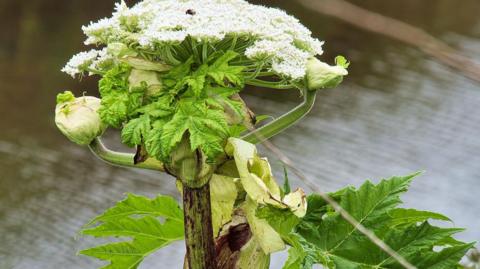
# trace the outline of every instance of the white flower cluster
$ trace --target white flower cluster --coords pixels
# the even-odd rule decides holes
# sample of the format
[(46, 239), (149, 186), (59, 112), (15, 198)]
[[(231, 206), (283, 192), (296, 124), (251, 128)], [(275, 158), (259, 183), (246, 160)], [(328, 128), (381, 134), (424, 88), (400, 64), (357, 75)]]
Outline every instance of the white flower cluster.
[[(323, 43), (311, 36), (311, 32), (295, 18), (278, 9), (250, 4), (243, 0), (145, 0), (130, 8), (123, 3), (117, 4), (112, 17), (103, 19), (82, 28), (87, 36), (86, 44), (107, 44), (113, 42), (133, 43), (145, 49), (153, 49), (158, 46), (176, 44), (184, 40), (189, 36), (196, 41), (214, 43), (231, 36), (250, 37), (254, 42), (246, 51), (246, 56), (251, 59), (258, 60), (267, 60), (275, 72), (295, 80), (305, 76), (307, 62), (311, 57), (323, 53), (322, 48)], [(65, 70), (72, 72), (74, 68)]]
[(81, 70), (90, 65), (98, 58), (100, 51), (94, 49), (87, 52), (82, 52), (77, 54), (73, 56), (62, 70), (62, 72), (64, 72), (72, 76), (73, 78), (77, 74), (83, 72)]
[(103, 48), (102, 50), (98, 50), (94, 49), (85, 52), (81, 52), (75, 55), (69, 60), (65, 66), (61, 71), (66, 73), (73, 77), (78, 74), (81, 74), (88, 71), (91, 75), (91, 71), (98, 70), (100, 65), (108, 61), (113, 59), (111, 55), (108, 55), (107, 48)]

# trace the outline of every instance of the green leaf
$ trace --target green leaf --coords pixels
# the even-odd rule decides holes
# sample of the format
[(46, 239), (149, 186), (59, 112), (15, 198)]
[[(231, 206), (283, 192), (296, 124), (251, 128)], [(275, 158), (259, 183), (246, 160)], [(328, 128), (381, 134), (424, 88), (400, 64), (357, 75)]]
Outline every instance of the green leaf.
[(208, 95), (207, 104), (212, 107), (223, 110), (225, 112), (226, 120), (231, 124), (241, 124), (245, 118), (244, 112), (245, 106), (243, 102), (234, 99), (233, 96), (237, 94), (241, 90), (237, 88), (221, 87), (217, 87), (207, 86), (206, 89), (207, 97)]
[[(436, 213), (396, 208), (401, 202), (399, 195), (407, 190), (410, 183), (417, 174), (404, 177), (394, 177), (376, 184), (367, 181), (358, 189), (349, 187), (328, 195), (335, 200), (358, 221), (374, 233), (395, 251), (401, 255), (418, 268), (432, 268), (441, 269), (454, 268), (464, 254), (472, 245), (455, 240), (452, 236), (463, 230), (456, 228), (442, 228), (433, 226), (426, 221), (429, 219), (450, 220), (446, 217)], [(301, 269), (312, 268), (313, 264), (321, 264), (327, 268), (357, 269), (362, 268), (403, 268), (399, 263), (378, 247), (368, 238), (359, 232), (336, 212), (318, 195), (313, 195), (308, 198), (308, 207), (307, 214), (293, 229), (290, 220), (292, 213), (276, 209), (275, 214), (271, 211), (258, 211), (258, 216), (263, 218), (281, 235), (283, 240), (291, 246), (289, 250), (289, 257), (284, 267), (290, 269)], [(434, 251), (439, 247), (444, 247), (442, 251)]]
[[(368, 181), (355, 191), (350, 189), (345, 192), (342, 197), (340, 203), (343, 209), (350, 213), (355, 219), (365, 226), (373, 228), (385, 222), (389, 219), (387, 213), (390, 210), (394, 208), (401, 203), (399, 195), (407, 191), (408, 186), (412, 180), (417, 174), (404, 177), (394, 177), (388, 180), (382, 180), (377, 186)], [(320, 223), (317, 240), (316, 244), (323, 249), (334, 252), (342, 249), (359, 236), (359, 232), (339, 214), (335, 214), (326, 218)]]
[[(307, 202), (308, 206), (307, 208), (307, 212), (303, 219), (305, 223), (306, 222), (314, 223), (315, 222), (321, 222), (325, 213), (331, 214), (335, 211), (330, 207), (320, 195), (316, 194), (312, 194), (307, 197)], [(328, 194), (330, 198), (338, 202), (339, 202), (342, 196), (346, 191), (350, 190), (354, 190), (354, 188), (350, 186), (339, 190), (334, 193), (330, 193)]]
[(229, 127), (229, 137), (233, 137), (236, 138), (240, 137), (242, 133), (248, 130), (243, 124), (236, 124)]
[(172, 96), (168, 95), (165, 95), (158, 98), (154, 101), (136, 110), (136, 113), (146, 114), (152, 117), (157, 118), (162, 118), (167, 117), (173, 114), (175, 111), (174, 105), (172, 105), (173, 100)]
[(56, 98), (56, 103), (58, 104), (62, 104), (67, 102), (71, 102), (75, 100), (75, 98), (74, 94), (70, 91), (66, 91), (63, 93), (59, 93)]
[(155, 240), (142, 239), (129, 242), (113, 243), (80, 251), (79, 254), (96, 258), (101, 260), (110, 261), (108, 265), (101, 267), (103, 269), (136, 269), (144, 259), (148, 255), (165, 246), (170, 242), (162, 240)]
[(206, 81), (206, 76), (208, 68), (209, 67), (205, 65), (201, 65), (191, 76), (186, 77), (185, 81), (186, 83), (192, 91), (194, 95), (198, 97), (201, 96), (204, 90)]
[(259, 218), (268, 220), (270, 225), (281, 235), (287, 236), (298, 224), (300, 221), (300, 219), (292, 213), (290, 209), (283, 209), (268, 205), (269, 206), (264, 206), (257, 208), (256, 215)]
[(315, 264), (327, 264), (329, 263), (327, 255), (324, 253), (314, 245), (305, 240), (302, 236), (294, 232), (295, 228), (301, 220), (288, 209), (282, 209), (271, 206), (265, 206), (257, 209), (257, 213), (256, 214), (258, 218), (268, 221), (269, 225), (278, 233), (279, 233), (283, 240), (291, 246), (288, 252), (289, 254), (288, 258), (283, 268), (286, 269), (298, 269), (311, 268)]
[(289, 181), (287, 168), (288, 167), (284, 166), (284, 180), (283, 191), (284, 195), (289, 194), (291, 191), (291, 189)]
[(89, 226), (97, 222), (103, 222), (114, 221), (136, 215), (146, 215), (159, 216), (183, 221), (183, 212), (176, 202), (172, 197), (160, 195), (154, 199), (150, 199), (146, 197), (133, 194), (128, 194), (126, 199), (118, 203), (114, 206), (92, 220), (87, 226)]
[(167, 73), (162, 76), (162, 82), (169, 91), (172, 96), (179, 94), (185, 87), (187, 85), (187, 81), (189, 77), (192, 70), (192, 65), (194, 61), (191, 56), (187, 61), (181, 64), (176, 66)]
[[(441, 240), (448, 238), (457, 233), (463, 231), (463, 229), (457, 228), (441, 228), (432, 226), (427, 222), (423, 222), (421, 225), (413, 224), (403, 229), (392, 229), (386, 234), (384, 239), (386, 243), (404, 257), (414, 257), (419, 252), (428, 252), (434, 246), (438, 245)], [(378, 265), (387, 267), (395, 265), (395, 260), (387, 255), (383, 251), (379, 251), (373, 262), (383, 259)]]
[(106, 95), (114, 91), (124, 91), (129, 89), (128, 81), (128, 77), (131, 69), (128, 65), (124, 64), (120, 64), (107, 72), (99, 82), (99, 89), (101, 96)]
[(127, 120), (129, 110), (128, 107), (129, 96), (127, 92), (113, 92), (106, 95), (102, 96), (101, 106), (98, 112), (100, 116), (102, 121), (108, 125), (113, 127), (118, 128)]
[(283, 267), (283, 269), (308, 269), (312, 268), (316, 264), (323, 264), (330, 268), (334, 267), (333, 262), (329, 259), (328, 255), (320, 250), (315, 246), (307, 241), (301, 236), (295, 233), (290, 233), (286, 239), (289, 243), (291, 247), (288, 251), (288, 258)]
[(390, 210), (389, 214), (392, 219), (390, 223), (392, 227), (400, 225), (409, 224), (427, 221), (427, 220), (432, 219), (452, 222), (452, 220), (445, 216), (441, 214), (432, 212), (424, 211), (420, 211), (413, 209), (396, 208), (398, 209)]
[(243, 86), (244, 80), (242, 73), (245, 68), (242, 66), (230, 66), (229, 62), (237, 57), (238, 53), (231, 51), (227, 51), (220, 57), (209, 67), (208, 72), (208, 76), (212, 78), (217, 84), (223, 86), (227, 86), (225, 82), (226, 80), (237, 86)]
[(139, 238), (163, 240), (170, 241), (183, 239), (183, 228), (181, 220), (168, 218), (163, 224), (155, 217), (148, 215), (142, 218), (133, 218), (129, 217), (120, 219), (114, 222), (110, 221), (94, 228), (82, 230), (82, 234), (98, 237), (105, 237), (110, 236), (114, 237), (121, 236)]
[(137, 145), (141, 145), (148, 136), (149, 131), (151, 130), (150, 119), (149, 115), (144, 115), (140, 117), (129, 121), (124, 127), (121, 134), (122, 142), (128, 146), (133, 147)]
[[(80, 254), (94, 257), (111, 263), (101, 268), (118, 269), (128, 269), (137, 268), (146, 256), (176, 240), (181, 240), (183, 237), (183, 216), (182, 211), (174, 199), (167, 196), (159, 196), (153, 200), (145, 197), (129, 194), (127, 198), (97, 217), (88, 224), (86, 228), (82, 230), (82, 234), (98, 237), (128, 237), (134, 239), (129, 242), (124, 242), (112, 243), (80, 251)], [(92, 227), (95, 223), (100, 223), (97, 227)], [(160, 221), (158, 217), (164, 218), (164, 221)]]
[(336, 57), (335, 60), (336, 65), (340, 66), (346, 69), (347, 68), (348, 68), (350, 64), (344, 56), (339, 55), (339, 56)]
[(187, 76), (188, 76), (191, 71), (193, 62), (194, 62), (192, 57), (190, 57), (187, 61), (181, 64), (176, 66), (169, 71), (169, 72), (162, 76), (162, 81), (166, 87), (171, 88), (173, 88), (181, 81)]
[[(399, 195), (406, 192), (410, 183), (418, 173), (404, 177), (394, 177), (376, 184), (367, 181), (358, 189), (348, 187), (328, 195), (333, 199), (337, 201), (347, 212), (368, 229), (372, 231), (395, 251), (420, 268), (431, 268), (417, 264), (427, 264), (433, 268), (451, 268), (457, 264), (470, 245), (455, 240), (451, 236), (463, 230), (456, 228), (441, 228), (430, 225), (426, 219), (450, 220), (446, 217), (436, 213), (396, 208), (401, 202)], [(327, 268), (372, 268), (402, 268), (400, 264), (378, 247), (368, 238), (361, 233), (328, 205), (320, 195), (313, 195), (308, 198), (308, 211), (304, 218), (300, 219), (289, 210), (268, 206), (258, 208), (256, 216), (265, 221), (280, 235), (283, 241), (290, 245), (289, 256), (283, 268), (291, 269), (302, 269), (311, 268), (315, 264), (321, 264)], [(434, 251), (435, 247), (448, 247), (440, 252)]]
[(474, 246), (474, 243), (470, 243), (446, 248), (440, 251), (441, 252), (430, 251), (422, 253), (421, 252), (417, 252), (415, 257), (412, 259), (412, 263), (414, 263), (418, 268), (439, 269), (446, 269), (455, 268), (460, 260), (465, 254), (466, 252)]
[(121, 64), (110, 70), (106, 74), (99, 82), (99, 89), (102, 99), (101, 106), (99, 110), (99, 114), (103, 122), (113, 127), (118, 128), (125, 122), (128, 120), (129, 115), (133, 113), (137, 109), (142, 106), (142, 103), (145, 89), (141, 87), (137, 87), (129, 91), (128, 77), (130, 73), (130, 67), (124, 64)]
[(160, 119), (155, 121), (152, 125), (153, 129), (149, 131), (146, 138), (145, 139), (145, 144), (146, 150), (149, 155), (158, 159), (162, 159), (162, 142), (163, 126), (169, 121), (165, 119)]
[(211, 162), (223, 151), (224, 144), (228, 135), (228, 126), (222, 111), (211, 109), (202, 101), (184, 101), (179, 103), (178, 110), (172, 119), (163, 127), (163, 131), (161, 139), (162, 149), (162, 157), (166, 160), (174, 148), (181, 140), (185, 132), (189, 132), (192, 151), (200, 148), (206, 155)]

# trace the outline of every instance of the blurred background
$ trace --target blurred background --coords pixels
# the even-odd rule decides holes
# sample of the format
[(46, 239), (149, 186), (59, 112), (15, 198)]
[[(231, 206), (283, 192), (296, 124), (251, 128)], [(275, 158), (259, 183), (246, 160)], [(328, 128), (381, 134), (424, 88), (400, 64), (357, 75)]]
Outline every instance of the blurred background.
[[(323, 60), (331, 63), (337, 54), (345, 55), (351, 62), (350, 75), (338, 89), (320, 92), (316, 106), (304, 121), (272, 140), (311, 179), (323, 190), (332, 191), (349, 184), (358, 185), (365, 179), (377, 180), (394, 175), (404, 175), (421, 170), (427, 171), (414, 182), (410, 192), (404, 198), (405, 206), (440, 212), (452, 218), (454, 226), (468, 228), (457, 237), (466, 241), (480, 240), (480, 83), (428, 56), (416, 47), (363, 29), (317, 11), (304, 2), (290, 1), (249, 1), (255, 3), (283, 8), (300, 19), (319, 38), (326, 41)], [(94, 268), (102, 263), (75, 254), (79, 250), (93, 244), (92, 240), (76, 236), (80, 227), (93, 217), (122, 198), (127, 191), (154, 197), (157, 193), (177, 195), (172, 177), (149, 172), (111, 167), (97, 160), (90, 152), (67, 141), (55, 127), (53, 119), (56, 93), (71, 88), (77, 95), (85, 91), (90, 95), (97, 95), (96, 78), (86, 78), (79, 83), (59, 71), (73, 54), (85, 50), (80, 26), (110, 15), (114, 5), (114, 0), (0, 0), (0, 265), (0, 269), (73, 268)], [(422, 29), (471, 59), (480, 61), (480, 2), (476, 0), (412, 0), (394, 1), (372, 0), (350, 0), (353, 4)], [(255, 112), (276, 116), (300, 103), (298, 93), (248, 88), (243, 95)], [(162, 250), (148, 259), (140, 268), (180, 268), (185, 248), (181, 242)], [(273, 156), (269, 156), (281, 182), (283, 178), (281, 163)], [(107, 143), (115, 147), (119, 145), (117, 133), (107, 133)], [(271, 268), (280, 268), (285, 255), (274, 256)], [(296, 179), (291, 178), (293, 187), (304, 185)], [(311, 0), (312, 5), (323, 0)], [(130, 5), (136, 1), (126, 1)]]

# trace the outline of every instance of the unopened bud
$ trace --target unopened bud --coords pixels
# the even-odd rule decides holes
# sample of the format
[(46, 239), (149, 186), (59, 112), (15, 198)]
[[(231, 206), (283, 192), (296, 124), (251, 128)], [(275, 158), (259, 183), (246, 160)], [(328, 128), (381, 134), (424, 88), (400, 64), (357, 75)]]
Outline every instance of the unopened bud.
[(307, 66), (307, 85), (309, 90), (316, 90), (328, 88), (333, 88), (339, 85), (342, 81), (344, 76), (348, 74), (347, 68), (349, 64), (342, 56), (338, 56), (336, 60), (337, 65), (331, 66), (321, 61), (316, 58), (312, 58), (308, 61)]
[(146, 87), (146, 92), (147, 96), (152, 96), (158, 94), (162, 90), (163, 86), (158, 73), (154, 71), (148, 71), (144, 70), (132, 69), (130, 75), (128, 79), (129, 83), (131, 89), (137, 87), (141, 87), (142, 83), (146, 83), (147, 89)]
[(71, 141), (80, 145), (87, 145), (97, 137), (103, 134), (106, 127), (102, 122), (98, 113), (97, 112), (101, 104), (101, 100), (94, 97), (87, 96), (75, 98), (71, 92), (66, 92), (57, 96), (57, 104), (55, 112), (55, 122), (60, 131)]

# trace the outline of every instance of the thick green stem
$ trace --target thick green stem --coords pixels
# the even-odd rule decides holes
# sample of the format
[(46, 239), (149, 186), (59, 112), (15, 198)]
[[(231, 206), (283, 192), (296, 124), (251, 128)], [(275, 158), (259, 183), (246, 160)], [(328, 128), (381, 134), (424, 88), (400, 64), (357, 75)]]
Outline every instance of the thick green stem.
[(170, 174), (174, 175), (182, 182), (183, 194), (184, 222), (186, 249), (187, 251), (186, 258), (189, 269), (216, 269), (215, 251), (215, 247), (212, 224), (212, 219), (209, 182), (212, 176), (214, 168), (206, 163), (205, 155), (199, 150), (192, 151), (189, 137), (186, 133), (171, 155), (171, 161), (166, 167)]
[(303, 103), (284, 115), (260, 128), (257, 129), (249, 133), (242, 137), (242, 139), (253, 144), (257, 144), (272, 137), (277, 134), (281, 132), (294, 124), (305, 116), (312, 108), (314, 104), (316, 95), (316, 91), (304, 90), (304, 99)]
[(183, 198), (185, 235), (188, 269), (216, 269), (216, 261), (215, 246), (212, 225), (211, 205), (210, 196), (210, 187), (208, 183), (199, 188), (191, 188), (185, 184), (183, 184)]
[(105, 147), (101, 140), (102, 139), (98, 137), (90, 143), (89, 147), (94, 155), (95, 155), (102, 160), (110, 164), (125, 167), (129, 167), (140, 168), (159, 171), (165, 171), (164, 166), (161, 162), (155, 159), (150, 158), (145, 161), (141, 163), (135, 164), (134, 159), (134, 154), (113, 151)]

